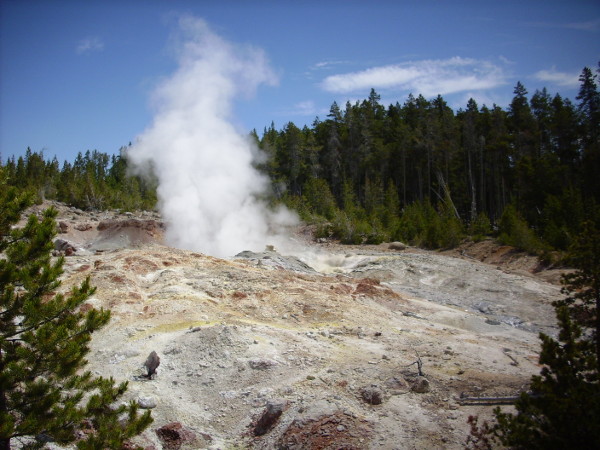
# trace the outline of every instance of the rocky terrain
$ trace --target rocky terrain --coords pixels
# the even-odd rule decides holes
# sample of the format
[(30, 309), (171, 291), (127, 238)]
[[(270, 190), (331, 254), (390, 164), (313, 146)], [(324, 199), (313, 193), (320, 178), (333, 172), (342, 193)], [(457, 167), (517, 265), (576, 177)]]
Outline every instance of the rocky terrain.
[[(235, 258), (223, 259), (169, 247), (163, 244), (164, 226), (156, 213), (84, 212), (55, 203), (59, 210), (57, 252), (66, 254), (63, 289), (90, 276), (98, 291), (86, 303), (112, 310), (112, 322), (94, 335), (88, 363), (95, 374), (129, 381), (128, 398), (153, 411), (154, 423), (135, 443), (149, 449), (194, 448), (385, 449), (462, 448), (468, 432), (467, 417), (472, 414), (489, 417), (493, 407), (472, 398), (513, 396), (527, 387), (530, 376), (537, 372), (538, 332), (555, 333), (552, 301), (561, 297), (557, 271), (539, 271), (538, 261), (487, 241), (445, 253), (424, 251), (399, 245), (353, 246), (311, 242), (309, 229), (299, 229), (293, 237), (294, 255), (270, 247), (259, 253), (241, 250)], [(147, 380), (143, 364), (152, 350), (161, 358), (157, 373)], [(33, 207), (32, 212), (39, 211), (51, 203)]]

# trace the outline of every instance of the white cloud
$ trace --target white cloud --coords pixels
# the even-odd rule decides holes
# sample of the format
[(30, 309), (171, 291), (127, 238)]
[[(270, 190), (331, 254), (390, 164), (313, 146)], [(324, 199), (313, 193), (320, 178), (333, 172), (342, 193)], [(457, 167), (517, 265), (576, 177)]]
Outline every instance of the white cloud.
[(583, 31), (587, 31), (594, 32), (600, 30), (600, 18), (597, 19), (583, 22), (579, 22), (571, 23), (564, 25), (565, 28), (569, 28)]
[(579, 73), (570, 73), (557, 71), (555, 68), (548, 70), (541, 70), (535, 73), (534, 76), (538, 80), (552, 83), (556, 85), (568, 87), (577, 87), (579, 84)]
[(496, 104), (502, 106), (508, 105), (510, 99), (506, 98), (500, 98), (495, 95), (490, 95), (489, 93), (478, 91), (476, 92), (468, 91), (451, 105), (456, 109), (460, 108), (465, 109), (468, 102), (471, 98), (475, 100), (480, 109), (484, 105), (491, 109), (495, 103)]
[(316, 115), (317, 111), (315, 104), (312, 100), (306, 100), (308, 101), (303, 101), (296, 104), (292, 107), (291, 113), (295, 115), (300, 115), (305, 116)]
[(78, 44), (75, 51), (79, 54), (90, 53), (90, 52), (99, 51), (103, 50), (104, 44), (102, 40), (98, 37), (89, 37), (81, 40)]
[(293, 105), (291, 108), (278, 111), (278, 115), (284, 117), (295, 116), (314, 117), (322, 115), (326, 115), (330, 110), (318, 107), (313, 100), (304, 100), (306, 101), (301, 101)]
[(367, 90), (371, 88), (378, 89), (397, 89), (423, 95), (429, 97), (439, 94), (443, 95), (459, 92), (488, 89), (492, 89), (505, 83), (505, 77), (502, 68), (490, 62), (470, 58), (454, 57), (449, 59), (437, 60), (425, 60), (370, 68), (362, 71), (334, 75), (327, 77), (322, 81), (321, 86), (326, 91), (337, 93), (346, 93)]
[(504, 64), (511, 65), (515, 64), (515, 62), (502, 55), (501, 55), (498, 57)]
[(322, 61), (318, 62), (311, 67), (311, 70), (317, 70), (329, 68), (335, 66), (349, 63), (349, 61), (339, 60), (329, 60), (327, 61)]

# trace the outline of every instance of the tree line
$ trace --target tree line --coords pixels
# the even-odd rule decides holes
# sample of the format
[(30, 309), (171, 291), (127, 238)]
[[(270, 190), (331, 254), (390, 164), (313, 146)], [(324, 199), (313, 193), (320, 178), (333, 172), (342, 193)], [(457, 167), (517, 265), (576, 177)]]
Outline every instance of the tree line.
[(96, 150), (78, 154), (73, 162), (65, 161), (61, 168), (56, 156), (50, 160), (45, 159), (43, 152), (35, 152), (28, 148), (23, 156), (10, 158), (3, 164), (7, 178), (8, 185), (34, 194), (38, 200), (49, 199), (57, 200), (82, 209), (91, 210), (100, 210), (112, 208), (130, 210), (153, 209), (156, 205), (156, 179), (134, 175), (129, 172), (126, 152), (128, 147), (122, 147), (117, 155), (110, 155)]
[[(600, 184), (600, 92), (598, 88), (598, 72), (585, 67), (580, 76), (580, 88), (575, 102), (542, 88), (529, 97), (525, 86), (519, 82), (514, 89), (514, 96), (507, 108), (482, 106), (470, 99), (465, 108), (454, 111), (440, 95), (433, 99), (410, 95), (402, 105), (398, 102), (385, 107), (374, 89), (364, 101), (347, 102), (343, 109), (334, 101), (325, 120), (315, 119), (311, 126), (297, 127), (291, 121), (278, 131), (272, 123), (260, 136), (253, 130), (251, 137), (267, 157), (256, 166), (271, 179), (274, 202), (283, 202), (297, 211), (305, 221), (315, 224), (318, 236), (338, 238), (345, 243), (377, 243), (388, 240), (400, 240), (430, 248), (453, 247), (468, 234), (476, 239), (493, 234), (506, 243), (540, 255), (553, 249), (565, 250), (579, 232), (585, 219), (599, 220)], [(61, 168), (56, 158), (46, 160), (42, 152), (27, 151), (24, 156), (3, 162), (9, 185), (34, 192), (40, 198), (54, 199), (85, 209), (150, 209), (156, 206), (156, 180), (128, 174), (127, 147), (123, 147), (117, 156), (95, 151), (80, 152), (72, 163), (65, 161)]]
[(410, 95), (405, 102), (383, 106), (375, 89), (363, 102), (347, 103), (343, 109), (334, 101), (327, 117), (301, 129), (290, 122), (278, 131), (272, 125), (254, 138), (269, 158), (259, 167), (270, 176), (277, 196), (300, 212), (304, 219), (321, 224), (318, 232), (337, 237), (348, 243), (377, 242), (388, 239), (402, 239), (429, 247), (441, 247), (455, 245), (465, 233), (477, 236), (489, 234), (493, 226), (507, 242), (534, 251), (550, 248), (566, 249), (578, 233), (585, 218), (594, 215), (600, 198), (600, 143), (600, 94), (598, 90), (598, 74), (585, 67), (580, 76), (580, 87), (576, 104), (558, 94), (552, 96), (545, 88), (529, 97), (525, 86), (519, 82), (514, 89), (514, 96), (508, 108), (480, 106), (471, 98), (465, 108), (454, 112), (440, 95), (431, 100)]

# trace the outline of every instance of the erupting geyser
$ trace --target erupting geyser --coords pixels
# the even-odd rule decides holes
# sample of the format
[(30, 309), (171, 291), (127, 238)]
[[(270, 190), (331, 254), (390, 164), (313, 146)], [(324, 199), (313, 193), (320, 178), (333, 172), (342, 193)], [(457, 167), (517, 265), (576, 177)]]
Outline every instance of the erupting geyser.
[(151, 166), (158, 179), (159, 208), (167, 224), (167, 242), (176, 247), (199, 251), (217, 256), (230, 256), (245, 249), (262, 250), (267, 243), (277, 244), (282, 237), (284, 228), (297, 220), (287, 209), (270, 210), (261, 198), (269, 189), (268, 179), (254, 169), (252, 164), (258, 152), (249, 138), (231, 124), (232, 101), (241, 95), (251, 95), (261, 83), (273, 84), (277, 81), (261, 49), (233, 45), (214, 34), (203, 20), (187, 17), (180, 20), (181, 37), (176, 46), (178, 69), (156, 88), (153, 99), (156, 111), (152, 125), (141, 134), (128, 152), (128, 157), (139, 168)]

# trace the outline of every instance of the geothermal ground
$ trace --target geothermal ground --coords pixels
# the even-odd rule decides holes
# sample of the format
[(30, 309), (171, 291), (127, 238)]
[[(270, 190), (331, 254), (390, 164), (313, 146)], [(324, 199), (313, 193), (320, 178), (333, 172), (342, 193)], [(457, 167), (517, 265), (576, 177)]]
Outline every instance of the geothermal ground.
[[(512, 396), (527, 388), (530, 375), (537, 373), (538, 332), (555, 333), (552, 301), (561, 297), (557, 271), (537, 271), (537, 260), (485, 241), (445, 253), (390, 246), (345, 246), (311, 241), (309, 229), (298, 229), (293, 240), (297, 248), (295, 256), (272, 249), (259, 253), (245, 252), (226, 260), (169, 247), (162, 244), (163, 225), (156, 213), (88, 213), (54, 203), (59, 210), (61, 248), (76, 251), (66, 258), (63, 290), (89, 276), (98, 290), (87, 304), (112, 310), (112, 322), (94, 335), (88, 364), (95, 374), (130, 381), (126, 397), (152, 409), (154, 423), (134, 443), (149, 449), (173, 448), (406, 449), (462, 448), (468, 433), (467, 416), (475, 414), (488, 419), (494, 407), (464, 398)], [(161, 358), (156, 377), (144, 380), (144, 362), (152, 350)], [(173, 422), (171, 434), (156, 431)]]

